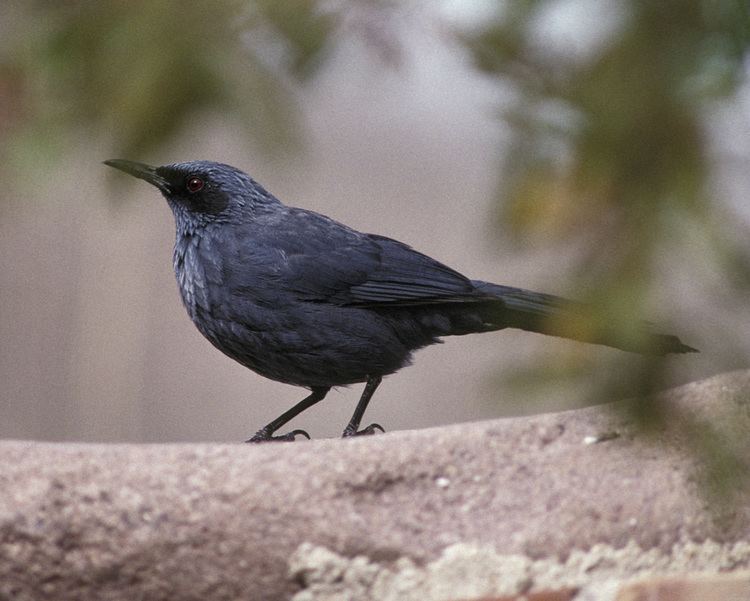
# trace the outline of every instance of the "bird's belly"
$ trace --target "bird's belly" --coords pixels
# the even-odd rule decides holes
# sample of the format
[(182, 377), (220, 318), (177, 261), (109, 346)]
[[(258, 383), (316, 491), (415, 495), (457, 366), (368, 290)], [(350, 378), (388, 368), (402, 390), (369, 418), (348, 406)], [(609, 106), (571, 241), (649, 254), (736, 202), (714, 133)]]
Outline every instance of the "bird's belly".
[(336, 386), (361, 382), (373, 375), (387, 375), (408, 364), (411, 350), (400, 341), (388, 323), (379, 316), (365, 310), (336, 307), (311, 303), (298, 303), (284, 307), (253, 306), (252, 310), (244, 311), (242, 318), (221, 315), (221, 308), (208, 312), (198, 308), (191, 315), (196, 326), (213, 345), (230, 357), (259, 374), (274, 380), (301, 386)]

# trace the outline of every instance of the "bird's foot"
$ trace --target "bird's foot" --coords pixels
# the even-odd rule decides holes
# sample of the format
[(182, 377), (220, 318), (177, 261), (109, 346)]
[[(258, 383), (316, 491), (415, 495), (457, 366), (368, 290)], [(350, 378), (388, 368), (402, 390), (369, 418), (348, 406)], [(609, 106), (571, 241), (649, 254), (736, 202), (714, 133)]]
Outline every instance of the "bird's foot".
[(347, 438), (351, 437), (367, 435), (371, 435), (379, 431), (382, 433), (386, 432), (380, 424), (374, 423), (361, 430), (356, 430), (356, 428), (350, 425), (346, 427), (342, 435), (342, 438)]
[(299, 435), (306, 437), (309, 441), (310, 437), (306, 431), (299, 429), (294, 430), (282, 435), (274, 436), (272, 432), (264, 428), (263, 428), (249, 439), (244, 442), (249, 443), (277, 442), (292, 442), (296, 440), (296, 436)]

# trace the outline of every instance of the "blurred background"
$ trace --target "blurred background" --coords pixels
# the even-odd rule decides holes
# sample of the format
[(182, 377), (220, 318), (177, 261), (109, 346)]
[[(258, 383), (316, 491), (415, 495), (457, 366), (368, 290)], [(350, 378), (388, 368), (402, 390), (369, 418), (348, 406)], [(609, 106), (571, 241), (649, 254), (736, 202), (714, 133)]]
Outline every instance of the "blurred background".
[[(303, 390), (265, 380), (220, 354), (197, 332), (182, 308), (171, 266), (174, 227), (170, 210), (152, 187), (102, 166), (104, 158), (125, 158), (156, 164), (206, 158), (240, 166), (286, 203), (322, 212), (357, 229), (395, 237), (472, 277), (587, 300), (598, 308), (587, 327), (649, 319), (702, 353), (656, 361), (609, 349), (515, 331), (453, 338), (416, 354), (415, 365), (385, 380), (365, 418), (395, 430), (568, 408), (632, 397), (637, 416), (658, 419), (651, 392), (750, 364), (750, 84), (750, 8), (745, 0), (515, 0), (412, 0), (222, 0), (210, 3), (135, 0), (0, 3), (0, 426), (0, 437), (90, 441), (241, 441), (305, 396)], [(351, 415), (361, 387), (336, 390), (293, 423), (317, 437), (338, 436)]]

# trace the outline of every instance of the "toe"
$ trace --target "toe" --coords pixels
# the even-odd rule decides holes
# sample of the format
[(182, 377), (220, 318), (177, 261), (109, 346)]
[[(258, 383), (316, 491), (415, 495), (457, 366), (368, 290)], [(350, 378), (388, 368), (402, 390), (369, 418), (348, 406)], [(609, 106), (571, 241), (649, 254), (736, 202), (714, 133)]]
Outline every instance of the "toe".
[(244, 442), (251, 443), (276, 442), (295, 442), (297, 435), (305, 437), (309, 440), (310, 436), (306, 431), (299, 429), (294, 430), (282, 435), (273, 436), (272, 433), (264, 429), (260, 429), (254, 436)]
[(353, 428), (347, 427), (343, 433), (342, 437), (345, 438), (367, 435), (371, 435), (379, 431), (384, 433), (385, 431), (383, 427), (380, 424), (374, 423), (356, 432)]

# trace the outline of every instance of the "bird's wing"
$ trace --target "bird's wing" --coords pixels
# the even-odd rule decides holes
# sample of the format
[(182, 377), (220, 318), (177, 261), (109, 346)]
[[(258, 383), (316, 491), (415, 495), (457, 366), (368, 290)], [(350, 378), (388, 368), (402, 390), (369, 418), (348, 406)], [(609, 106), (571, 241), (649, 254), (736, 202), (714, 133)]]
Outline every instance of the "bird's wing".
[(284, 235), (284, 260), (278, 274), (287, 288), (305, 300), (352, 306), (406, 305), (483, 300), (488, 296), (477, 290), (469, 279), (452, 269), (396, 240), (376, 235), (360, 233), (319, 215), (311, 220), (309, 212), (305, 217), (305, 228), (294, 227), (295, 241)]
[(404, 244), (386, 237), (370, 235), (369, 240), (377, 249), (377, 261), (373, 269), (368, 272), (365, 280), (353, 286), (346, 291), (348, 304), (367, 305), (392, 304), (416, 304), (454, 302), (472, 300), (480, 300), (484, 295), (478, 293), (471, 281), (460, 273)]

